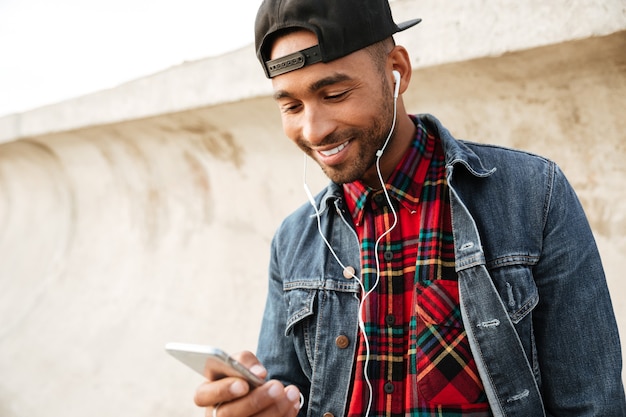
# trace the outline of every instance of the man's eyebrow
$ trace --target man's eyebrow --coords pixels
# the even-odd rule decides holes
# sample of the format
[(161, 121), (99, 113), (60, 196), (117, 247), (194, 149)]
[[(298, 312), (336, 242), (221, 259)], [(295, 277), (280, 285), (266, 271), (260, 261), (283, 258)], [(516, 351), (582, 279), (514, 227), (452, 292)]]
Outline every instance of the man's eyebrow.
[(351, 79), (348, 75), (341, 73), (337, 73), (330, 76), (321, 79), (315, 82), (309, 86), (309, 92), (315, 92), (325, 87), (339, 83)]
[(273, 96), (274, 100), (278, 101), (279, 100), (285, 98), (292, 98), (292, 95), (288, 92), (285, 90), (279, 90), (275, 92), (274, 92)]
[[(315, 92), (325, 87), (333, 85), (347, 80), (351, 80), (351, 77), (346, 74), (341, 73), (337, 73), (332, 75), (318, 80), (311, 84), (308, 89), (311, 92)], [(277, 90), (273, 96), (274, 100), (278, 100), (284, 98), (293, 98), (292, 94), (285, 90)]]

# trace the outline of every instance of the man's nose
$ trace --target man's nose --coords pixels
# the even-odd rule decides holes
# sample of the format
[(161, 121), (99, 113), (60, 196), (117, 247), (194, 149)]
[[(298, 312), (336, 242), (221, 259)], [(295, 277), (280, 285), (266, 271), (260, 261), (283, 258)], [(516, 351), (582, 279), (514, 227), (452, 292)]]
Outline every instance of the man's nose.
[(310, 107), (305, 110), (305, 115), (303, 123), (302, 135), (307, 142), (313, 146), (318, 146), (323, 145), (324, 140), (335, 130), (336, 124), (334, 120), (327, 109), (322, 108), (315, 106), (317, 107)]

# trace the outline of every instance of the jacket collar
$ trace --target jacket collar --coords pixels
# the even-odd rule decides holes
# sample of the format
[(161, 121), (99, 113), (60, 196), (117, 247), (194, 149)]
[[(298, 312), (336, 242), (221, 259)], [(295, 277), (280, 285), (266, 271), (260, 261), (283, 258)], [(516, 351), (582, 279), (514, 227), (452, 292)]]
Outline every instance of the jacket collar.
[(481, 160), (475, 152), (465, 145), (464, 141), (455, 139), (451, 134), (441, 123), (437, 118), (429, 114), (424, 114), (416, 116), (426, 124), (427, 128), (435, 130), (436, 134), (440, 138), (446, 159), (446, 165), (449, 170), (457, 164), (461, 164), (473, 175), (477, 177), (488, 177), (496, 171), (495, 167), (489, 169), (484, 166)]

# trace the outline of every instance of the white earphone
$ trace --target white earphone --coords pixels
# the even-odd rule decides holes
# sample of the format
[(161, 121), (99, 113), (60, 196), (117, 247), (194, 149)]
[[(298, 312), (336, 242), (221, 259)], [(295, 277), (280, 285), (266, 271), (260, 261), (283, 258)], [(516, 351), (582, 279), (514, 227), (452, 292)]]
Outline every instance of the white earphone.
[(392, 73), (394, 77), (395, 82), (394, 91), (394, 98), (397, 98), (399, 94), (399, 90), (400, 86), (401, 76), (398, 70), (393, 70)]

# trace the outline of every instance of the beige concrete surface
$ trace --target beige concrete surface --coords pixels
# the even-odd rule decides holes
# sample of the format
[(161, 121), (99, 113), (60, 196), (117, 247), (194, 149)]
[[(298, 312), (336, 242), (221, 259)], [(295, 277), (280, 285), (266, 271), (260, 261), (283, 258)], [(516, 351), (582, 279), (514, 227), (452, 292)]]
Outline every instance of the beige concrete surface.
[[(217, 70), (230, 56), (204, 63), (212, 71), (194, 96), (190, 90), (202, 79), (194, 64), (176, 76), (169, 72), (106, 92), (18, 116), (0, 120), (0, 201), (0, 417), (166, 416), (202, 416), (192, 403), (193, 390), (202, 380), (164, 353), (163, 346), (168, 341), (218, 344), (228, 350), (254, 349), (264, 300), (269, 241), (281, 218), (306, 200), (302, 188), (302, 155), (282, 134), (276, 106), (267, 95), (270, 86), (262, 77), (255, 88), (250, 77), (231, 85), (231, 76)], [(589, 217), (602, 254), (622, 336), (626, 334), (626, 290), (621, 271), (626, 251), (626, 147), (623, 135), (626, 130), (626, 25), (595, 38), (588, 27), (582, 36), (554, 36), (549, 45), (532, 45), (503, 55), (457, 60), (450, 58), (417, 67), (405, 99), (410, 112), (433, 112), (457, 137), (525, 149), (557, 160), (578, 192)], [(315, 191), (327, 181), (311, 163), (307, 180)], [(488, 7), (505, 8), (475, 1), (467, 3), (487, 10), (493, 24), (503, 29)], [(595, 11), (599, 14), (621, 7), (619, 2), (608, 2)], [(551, 11), (536, 1), (537, 17)], [(591, 2), (571, 2), (573, 9), (590, 6)], [(151, 98), (132, 98), (154, 89)], [(260, 73), (256, 61), (253, 67), (242, 72)], [(445, 40), (457, 45), (464, 36)], [(411, 49), (419, 62), (420, 46)], [(126, 105), (126, 117), (124, 111), (105, 112)], [(185, 98), (175, 99), (177, 86)], [(395, 7), (406, 7), (407, 2), (398, 0)], [(219, 98), (209, 102), (212, 91)], [(538, 44), (543, 36), (532, 35)]]
[[(504, 53), (592, 37), (602, 36), (626, 29), (626, 8), (623, 0), (528, 0), (521, 3), (511, 1), (469, 0), (445, 3), (435, 0), (393, 0), (391, 4), (395, 20), (399, 22), (419, 17), (424, 20), (414, 29), (396, 35), (397, 40), (410, 50), (414, 67), (418, 69), (484, 57), (498, 56)], [(0, 117), (0, 143), (20, 138), (119, 122), (230, 102), (271, 94), (270, 85), (259, 68), (252, 45), (214, 59), (205, 59), (184, 63), (137, 80), (132, 80), (120, 86), (18, 114)], [(213, 38), (210, 42), (220, 42)]]

